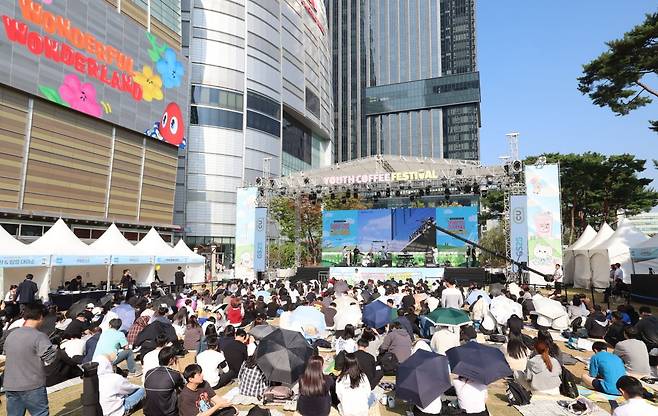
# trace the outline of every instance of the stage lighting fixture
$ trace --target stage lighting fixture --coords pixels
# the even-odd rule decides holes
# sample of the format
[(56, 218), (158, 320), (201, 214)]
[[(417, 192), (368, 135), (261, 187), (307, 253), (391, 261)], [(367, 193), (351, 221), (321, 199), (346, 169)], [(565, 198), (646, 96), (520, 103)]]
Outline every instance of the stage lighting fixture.
[(430, 195), (431, 191), (431, 187), (429, 186), (427, 186), (425, 190), (425, 194), (428, 195)]
[(381, 196), (381, 192), (379, 191), (377, 191), (375, 195), (375, 198), (380, 198)]
[(415, 198), (414, 195), (410, 195), (409, 197), (410, 201), (412, 201), (413, 202)]
[(456, 175), (462, 175), (463, 172), (461, 168), (457, 168), (456, 171)]
[(419, 196), (422, 197), (425, 195), (425, 194), (423, 189), (420, 189), (419, 192)]
[(386, 197), (390, 197), (391, 195), (391, 190), (388, 188), (387, 188), (385, 193)]
[(489, 175), (487, 175), (486, 178), (487, 184), (489, 185), (493, 184), (494, 180), (493, 176)]
[(330, 193), (330, 198), (331, 200), (335, 200), (335, 195), (332, 191), (332, 193)]
[(262, 181), (262, 178), (261, 177), (257, 177), (255, 181), (257, 185), (260, 185)]
[(466, 194), (470, 194), (472, 190), (472, 189), (471, 185), (465, 185), (463, 188), (463, 192)]
[(315, 200), (317, 199), (317, 195), (313, 192), (312, 191), (309, 195), (309, 199), (311, 200)]
[(477, 195), (478, 194), (480, 194), (480, 188), (478, 184), (477, 183), (473, 183), (472, 189), (473, 187), (473, 193)]
[(308, 184), (310, 183), (310, 179), (307, 177), (305, 177), (303, 181), (305, 183), (303, 184)]
[(395, 192), (395, 196), (398, 197), (400, 196), (400, 190), (396, 190)]
[(353, 193), (353, 198), (358, 199), (358, 192), (355, 190)]
[(345, 195), (345, 198), (348, 199), (351, 197), (351, 192), (348, 190)]
[(275, 186), (275, 181), (274, 179), (270, 179), (269, 182), (270, 186), (273, 187)]
[(259, 194), (262, 198), (264, 195), (264, 190), (263, 188), (259, 188)]
[(341, 201), (342, 204), (346, 204), (347, 202), (348, 201), (344, 198), (342, 198)]

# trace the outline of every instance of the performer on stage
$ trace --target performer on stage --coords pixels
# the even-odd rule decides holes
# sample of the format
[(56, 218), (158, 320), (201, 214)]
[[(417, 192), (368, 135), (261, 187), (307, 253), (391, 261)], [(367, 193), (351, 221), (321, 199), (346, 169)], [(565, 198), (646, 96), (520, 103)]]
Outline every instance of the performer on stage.
[(383, 266), (383, 265), (387, 264), (387, 260), (388, 254), (384, 245), (383, 246), (382, 244), (381, 249), (379, 252), (379, 266)]
[(350, 251), (348, 248), (346, 244), (343, 248), (342, 253), (342, 257), (344, 262), (346, 266), (350, 266)]
[(361, 254), (361, 253), (357, 246), (355, 246), (352, 253), (352, 265), (356, 265), (355, 266), (359, 264), (359, 257)]

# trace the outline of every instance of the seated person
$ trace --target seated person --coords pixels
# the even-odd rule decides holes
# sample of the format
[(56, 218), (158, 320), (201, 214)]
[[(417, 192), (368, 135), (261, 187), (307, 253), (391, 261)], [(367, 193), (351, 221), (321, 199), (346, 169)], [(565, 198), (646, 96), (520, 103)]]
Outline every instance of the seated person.
[(237, 414), (237, 410), (231, 406), (229, 401), (218, 396), (206, 381), (204, 381), (201, 367), (197, 364), (190, 364), (185, 369), (183, 373), (183, 377), (186, 383), (178, 397), (178, 408), (180, 416), (232, 416)]
[(434, 352), (441, 355), (445, 355), (445, 352), (449, 349), (460, 345), (460, 333), (452, 328), (445, 326), (439, 326), (437, 331), (432, 336), (430, 344)]
[(582, 381), (591, 386), (597, 391), (613, 395), (621, 395), (616, 386), (617, 381), (626, 373), (623, 361), (617, 356), (611, 353), (607, 352), (607, 346), (604, 342), (598, 341), (593, 344), (592, 350), (596, 353), (591, 357), (589, 365), (589, 374), (582, 375)]
[(62, 338), (64, 339), (73, 338), (82, 338), (83, 333), (85, 333), (89, 328), (89, 323), (84, 312), (81, 312), (76, 315), (76, 318), (71, 321), (64, 331)]
[(94, 356), (94, 362), (98, 363), (99, 402), (103, 411), (103, 415), (114, 416), (120, 416), (130, 414), (141, 402), (145, 395), (145, 390), (140, 386), (130, 383), (127, 379), (113, 371), (112, 364), (115, 358), (114, 354), (107, 356), (102, 354)]
[(641, 340), (637, 339), (638, 333), (634, 327), (626, 326), (624, 332), (626, 339), (618, 342), (615, 346), (613, 353), (622, 359), (628, 372), (640, 377), (650, 375), (651, 371), (649, 360), (649, 354), (646, 346)]
[(241, 395), (261, 399), (265, 390), (269, 385), (269, 384), (264, 374), (256, 364), (256, 358), (255, 354), (252, 354), (244, 361), (238, 373), (239, 389)]
[(615, 409), (612, 416), (658, 416), (658, 408), (645, 401), (642, 397), (645, 391), (640, 381), (634, 377), (628, 376), (621, 376), (616, 384), (617, 389), (620, 391), (625, 400), (625, 403)]
[(488, 416), (489, 414), (486, 405), (488, 394), (488, 389), (486, 385), (473, 381), (461, 376), (460, 376), (452, 381), (456, 392), (459, 406), (463, 411), (462, 415), (477, 416)]
[(607, 331), (609, 322), (606, 316), (602, 311), (601, 306), (598, 304), (593, 307), (593, 311), (587, 318), (585, 322), (584, 326), (587, 331), (587, 337), (592, 338), (603, 339)]
[(604, 338), (607, 343), (614, 347), (616, 344), (618, 342), (625, 339), (624, 330), (625, 325), (621, 312), (616, 311), (611, 314), (612, 319)]
[(354, 354), (355, 357), (359, 365), (369, 379), (371, 389), (374, 389), (379, 383), (383, 376), (383, 372), (381, 370), (377, 370), (376, 359), (367, 350), (369, 346), (369, 341), (364, 338), (360, 338), (357, 342), (358, 350)]
[(226, 362), (224, 354), (218, 350), (218, 341), (216, 336), (212, 336), (207, 339), (207, 349), (196, 356), (196, 361), (202, 368), (204, 375), (204, 379), (214, 388), (219, 385), (220, 376), (224, 371), (228, 370), (228, 366)]
[(82, 357), (80, 356), (75, 360), (68, 356), (64, 349), (61, 348), (62, 338), (58, 335), (56, 335), (51, 338), (51, 343), (57, 347), (55, 361), (44, 367), (46, 375), (46, 386), (49, 387), (53, 386), (67, 380), (78, 377), (82, 375), (82, 371), (78, 365)]
[(144, 412), (145, 416), (178, 416), (178, 404), (177, 397), (184, 384), (183, 378), (179, 371), (173, 368), (177, 363), (176, 351), (171, 347), (165, 346), (158, 351), (158, 365), (145, 372), (144, 387), (146, 394), (146, 399), (144, 405)]
[(561, 383), (560, 374), (561, 376), (561, 366), (557, 359), (550, 356), (548, 346), (544, 341), (538, 340), (534, 343), (534, 348), (537, 354), (528, 360), (526, 372), (526, 377), (532, 391), (544, 394), (555, 395), (560, 395), (559, 387)]
[(397, 321), (390, 324), (390, 331), (384, 338), (379, 350), (381, 354), (389, 352), (395, 355), (399, 363), (404, 362), (411, 355), (412, 343), (407, 331), (403, 329), (399, 321)]
[(231, 382), (237, 377), (243, 362), (247, 359), (248, 355), (247, 345), (249, 338), (245, 331), (242, 329), (235, 330), (235, 335), (233, 339), (226, 339), (221, 349), (228, 365), (228, 370), (220, 375), (219, 387), (223, 387)]

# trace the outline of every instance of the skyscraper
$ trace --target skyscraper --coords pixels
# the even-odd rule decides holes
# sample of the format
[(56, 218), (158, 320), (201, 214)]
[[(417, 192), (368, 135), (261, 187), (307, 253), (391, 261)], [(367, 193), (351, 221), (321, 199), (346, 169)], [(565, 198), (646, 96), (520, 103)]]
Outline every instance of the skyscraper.
[(479, 117), (480, 85), (476, 62), (475, 33), (475, 0), (331, 0), (328, 11), (333, 50), (334, 140), (335, 161), (339, 162), (372, 155), (383, 154), (440, 158), (479, 159)]

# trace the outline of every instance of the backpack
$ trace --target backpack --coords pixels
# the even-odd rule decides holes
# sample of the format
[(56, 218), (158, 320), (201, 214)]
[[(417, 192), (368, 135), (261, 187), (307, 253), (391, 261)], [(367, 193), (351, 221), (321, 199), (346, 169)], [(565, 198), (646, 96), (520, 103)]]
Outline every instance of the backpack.
[(382, 355), (380, 359), (380, 364), (384, 375), (391, 376), (396, 375), (399, 366), (399, 362), (396, 355), (392, 353), (388, 352)]
[(513, 380), (508, 380), (507, 383), (506, 396), (507, 394), (508, 403), (511, 405), (521, 406), (529, 404), (532, 396), (531, 392), (527, 390), (517, 382)]
[(567, 397), (574, 399), (579, 396), (578, 389), (574, 375), (568, 370), (563, 366), (562, 366), (560, 375), (561, 383), (559, 387), (560, 394)]

